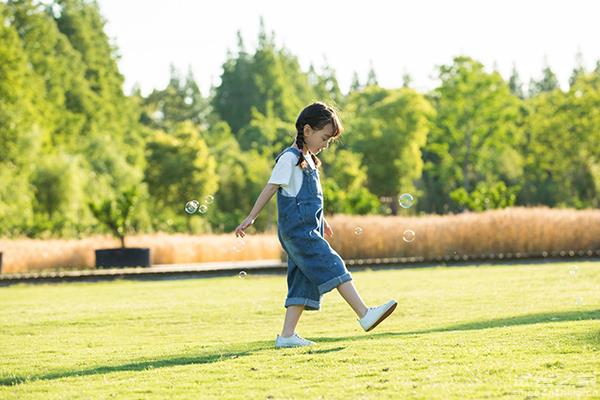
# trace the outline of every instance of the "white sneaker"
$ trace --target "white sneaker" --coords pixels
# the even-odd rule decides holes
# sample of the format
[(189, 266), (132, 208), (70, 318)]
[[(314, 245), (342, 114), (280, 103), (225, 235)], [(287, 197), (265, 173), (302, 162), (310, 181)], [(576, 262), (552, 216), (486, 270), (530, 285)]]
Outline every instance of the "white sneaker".
[(295, 333), (289, 337), (284, 337), (277, 335), (275, 343), (275, 348), (299, 347), (304, 346), (309, 346), (317, 344), (309, 340), (302, 338)]
[(380, 323), (385, 319), (396, 309), (397, 303), (395, 300), (391, 300), (383, 305), (373, 308), (369, 308), (365, 316), (358, 320), (360, 324), (365, 331), (369, 331), (376, 327)]

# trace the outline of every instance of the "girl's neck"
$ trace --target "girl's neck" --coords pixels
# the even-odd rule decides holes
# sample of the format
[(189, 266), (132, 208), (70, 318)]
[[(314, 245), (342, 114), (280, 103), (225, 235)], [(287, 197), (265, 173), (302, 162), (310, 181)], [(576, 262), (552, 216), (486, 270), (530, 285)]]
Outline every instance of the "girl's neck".
[[(301, 150), (304, 156), (306, 156), (310, 153), (308, 149), (304, 148)], [(296, 148), (296, 149), (300, 150), (296, 143), (297, 142), (294, 142), (292, 147)]]

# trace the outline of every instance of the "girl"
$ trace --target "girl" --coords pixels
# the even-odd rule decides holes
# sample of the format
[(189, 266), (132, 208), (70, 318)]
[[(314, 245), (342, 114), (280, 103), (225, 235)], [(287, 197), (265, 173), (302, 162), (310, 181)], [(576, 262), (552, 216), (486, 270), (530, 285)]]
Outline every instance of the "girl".
[(341, 135), (343, 128), (335, 110), (320, 101), (307, 106), (300, 114), (295, 124), (297, 131), (295, 142), (276, 157), (276, 163), (270, 179), (256, 201), (250, 213), (235, 230), (236, 237), (245, 237), (244, 230), (254, 222), (258, 214), (277, 191), (278, 223), (278, 238), (288, 257), (287, 279), (288, 293), (285, 301), (286, 313), (281, 335), (276, 335), (275, 348), (313, 345), (314, 342), (301, 338), (295, 331), (299, 318), (304, 310), (319, 310), (321, 296), (335, 288), (356, 313), (361, 327), (366, 331), (370, 331), (391, 314), (397, 306), (396, 300), (392, 300), (378, 307), (367, 307), (353, 285), (351, 275), (338, 253), (330, 247), (323, 234), (333, 237), (333, 230), (324, 218), (323, 205), (323, 196), (318, 169), (322, 163), (315, 155), (329, 146), (331, 140)]

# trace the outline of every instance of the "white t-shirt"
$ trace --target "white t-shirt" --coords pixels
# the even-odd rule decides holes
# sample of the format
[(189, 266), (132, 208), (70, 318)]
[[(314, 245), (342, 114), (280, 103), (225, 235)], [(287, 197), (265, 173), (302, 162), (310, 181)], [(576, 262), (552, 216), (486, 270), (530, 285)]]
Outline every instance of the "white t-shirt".
[[(303, 180), (303, 172), (300, 166), (295, 166), (298, 162), (299, 156), (292, 151), (287, 151), (279, 158), (273, 170), (268, 183), (280, 185), (282, 189), (283, 194), (289, 197), (295, 197), (300, 190)], [(312, 158), (309, 154), (304, 157), (310, 167), (314, 169), (316, 168)]]

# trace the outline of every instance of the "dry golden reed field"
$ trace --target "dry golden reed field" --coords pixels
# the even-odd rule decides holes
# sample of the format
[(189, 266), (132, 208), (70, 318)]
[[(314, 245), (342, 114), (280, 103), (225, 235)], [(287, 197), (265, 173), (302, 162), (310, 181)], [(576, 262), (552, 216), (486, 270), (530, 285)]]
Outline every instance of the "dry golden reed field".
[[(405, 258), (430, 261), (449, 259), (537, 257), (579, 255), (600, 256), (600, 210), (583, 210), (536, 208), (511, 208), (501, 210), (440, 216), (435, 215), (408, 217), (335, 215), (327, 218), (334, 231), (334, 237), (328, 239), (334, 249), (345, 259)], [(228, 234), (195, 236), (179, 234), (175, 235), (160, 234), (129, 236), (126, 241), (127, 247), (150, 247), (153, 264), (171, 264), (270, 259), (285, 259), (275, 232), (255, 234), (250, 227), (249, 233), (242, 241), (232, 233)], [(118, 247), (118, 241), (104, 235), (77, 240), (0, 239), (0, 250), (3, 254), (3, 273), (31, 272), (47, 269), (94, 269), (94, 249)], [(403, 237), (406, 230), (414, 231), (414, 240), (407, 242)]]

